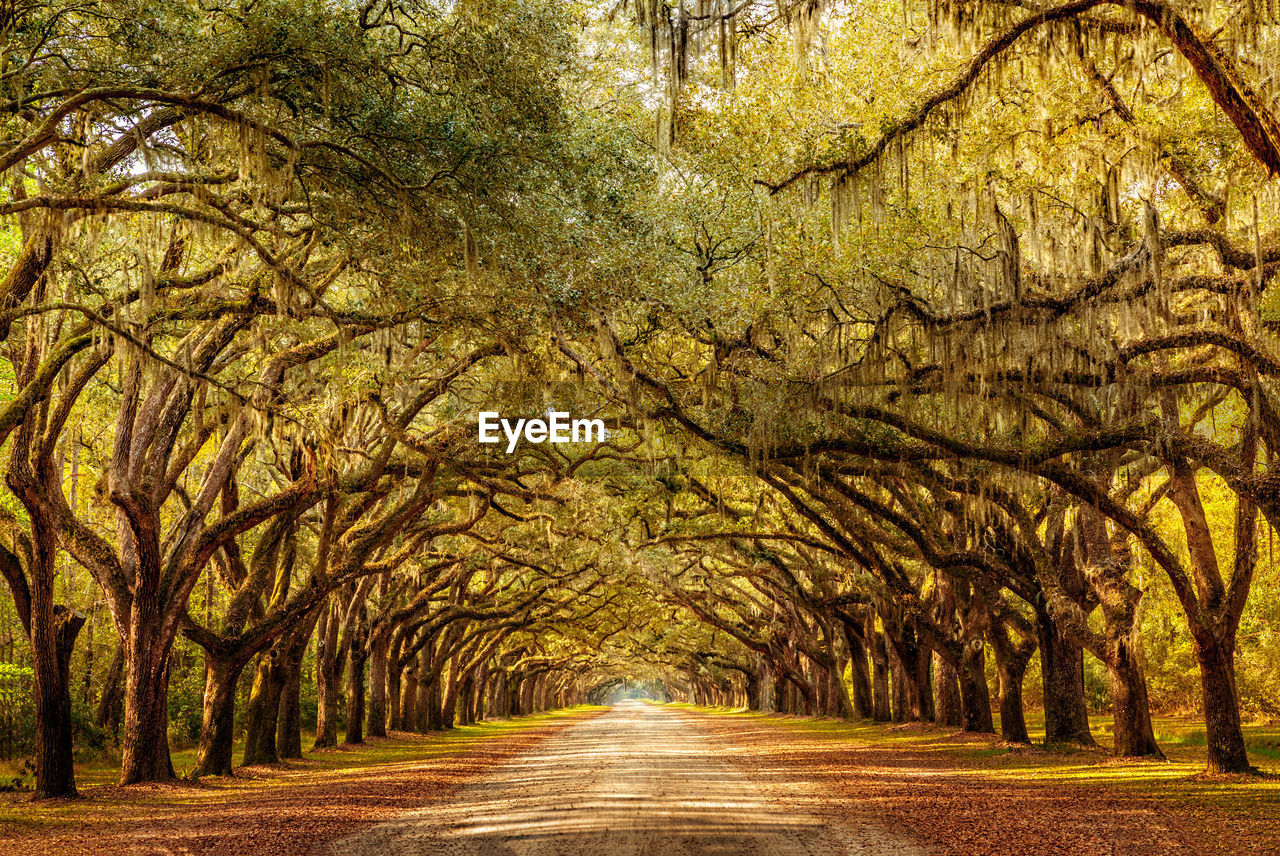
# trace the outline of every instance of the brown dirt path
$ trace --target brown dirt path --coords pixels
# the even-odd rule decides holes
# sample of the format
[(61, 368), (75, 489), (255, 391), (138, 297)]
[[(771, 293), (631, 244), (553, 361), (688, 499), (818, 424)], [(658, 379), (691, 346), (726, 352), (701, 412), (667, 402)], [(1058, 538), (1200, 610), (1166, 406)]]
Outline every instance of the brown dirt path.
[(733, 762), (736, 742), (716, 739), (699, 725), (702, 720), (673, 709), (624, 701), (604, 715), (579, 722), (476, 778), (446, 801), (358, 832), (321, 851), (327, 856), (606, 856), (709, 854), (764, 856), (925, 856), (925, 849), (809, 783), (771, 776)]

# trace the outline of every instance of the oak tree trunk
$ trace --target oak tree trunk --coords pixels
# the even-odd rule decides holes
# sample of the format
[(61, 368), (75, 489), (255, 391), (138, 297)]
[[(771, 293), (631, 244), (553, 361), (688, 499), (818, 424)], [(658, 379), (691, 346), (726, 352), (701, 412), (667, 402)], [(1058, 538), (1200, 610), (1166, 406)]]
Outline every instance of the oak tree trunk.
[(167, 735), (168, 719), (167, 707), (169, 658), (173, 639), (173, 629), (164, 629), (157, 600), (158, 594), (152, 586), (139, 586), (133, 597), (127, 649), (120, 785), (126, 785), (144, 782), (164, 781), (174, 778)]
[(387, 704), (387, 724), (388, 730), (395, 731), (404, 730), (402, 706), (402, 671), (399, 664), (403, 651), (403, 638), (397, 633), (395, 639), (388, 653), (386, 668), (385, 693)]
[(379, 635), (372, 642), (369, 658), (369, 699), (367, 725), (368, 735), (372, 737), (385, 737), (387, 732), (387, 660), (389, 648), (389, 640), (383, 635)]
[(1233, 647), (1213, 639), (1206, 634), (1193, 634), (1201, 676), (1206, 728), (1206, 739), (1209, 773), (1240, 773), (1254, 771), (1248, 759), (1241, 723), (1238, 692), (1236, 687)]
[(246, 739), (242, 763), (246, 765), (276, 763), (279, 759), (277, 740), (279, 710), (285, 684), (285, 675), (280, 660), (281, 656), (279, 645), (259, 654), (246, 712)]
[(1145, 676), (1137, 647), (1126, 640), (1118, 640), (1107, 660), (1112, 700), (1115, 742), (1113, 754), (1124, 757), (1164, 757), (1155, 739), (1150, 713)]
[(442, 705), (441, 681), (438, 675), (426, 684), (425, 699), (420, 695), (420, 700), (424, 700), (426, 731), (441, 731), (445, 729), (444, 712)]
[(323, 608), (319, 622), (316, 672), (318, 697), (317, 728), (314, 748), (331, 748), (337, 745), (340, 668), (341, 663), (338, 650), (339, 619), (332, 605)]
[(956, 669), (946, 659), (934, 653), (935, 663), (936, 720), (937, 724), (959, 727), (962, 723), (960, 692)]
[(301, 708), (300, 704), (301, 682), (301, 662), (291, 659), (283, 665), (284, 679), (278, 707), (276, 745), (278, 757), (282, 759), (299, 759), (303, 757), (301, 739)]
[(883, 633), (874, 629), (873, 622), (869, 620), (867, 625), (872, 628), (870, 635), (872, 642), (871, 646), (872, 670), (872, 691), (873, 703), (872, 718), (878, 722), (888, 722), (891, 718), (890, 668), (887, 644)]
[(959, 672), (959, 676), (963, 726), (963, 731), (978, 733), (994, 733), (994, 725), (989, 686), (985, 674), (985, 647), (981, 640), (972, 640), (964, 645)]
[(418, 724), (417, 718), (418, 714), (417, 700), (419, 687), (416, 667), (411, 667), (404, 670), (402, 682), (402, 697), (400, 707), (401, 721), (400, 728), (407, 731), (422, 731)]
[(74, 777), (70, 682), (70, 661), (75, 641), (85, 621), (85, 616), (59, 606), (52, 606), (52, 574), (48, 592), (41, 592), (39, 583), (33, 586), (32, 607), (32, 643), (34, 666), (34, 688), (36, 704), (36, 782), (35, 799), (78, 796)]
[(122, 716), (124, 666), (125, 659), (123, 646), (117, 644), (104, 680), (95, 715), (95, 724), (117, 737)]
[(1001, 735), (1003, 740), (1014, 743), (1031, 743), (1026, 727), (1023, 692), (1023, 686), (1029, 655), (1026, 659), (1011, 655), (1000, 645), (993, 645), (993, 649), (999, 681), (1001, 724)]
[(347, 722), (344, 744), (352, 745), (364, 743), (363, 726), (365, 714), (365, 657), (359, 649), (353, 647), (350, 666), (348, 693)]
[(459, 657), (455, 655), (449, 663), (449, 672), (440, 704), (440, 727), (445, 730), (453, 728), (456, 720), (457, 701), (461, 677), (457, 673)]
[(202, 721), (196, 767), (192, 777), (211, 776), (229, 776), (233, 774), (235, 690), (242, 666), (231, 658), (206, 651), (205, 664), (205, 684), (202, 711)]
[(850, 656), (851, 698), (854, 717), (860, 719), (871, 718), (873, 710), (872, 693), (868, 662), (868, 654), (864, 637), (846, 624), (845, 629), (845, 638)]
[(1036, 613), (1043, 686), (1046, 729), (1045, 741), (1046, 745), (1067, 744), (1090, 746), (1096, 745), (1090, 732), (1084, 686), (1083, 647), (1063, 633), (1046, 609), (1037, 609)]

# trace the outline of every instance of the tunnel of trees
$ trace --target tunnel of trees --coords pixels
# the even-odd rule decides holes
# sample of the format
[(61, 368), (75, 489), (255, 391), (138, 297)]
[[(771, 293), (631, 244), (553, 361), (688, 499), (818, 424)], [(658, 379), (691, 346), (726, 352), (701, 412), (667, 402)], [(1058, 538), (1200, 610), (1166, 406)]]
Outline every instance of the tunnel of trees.
[[(0, 257), (0, 457), (5, 485), (0, 503), (0, 697), (35, 763), (39, 797), (74, 794), (76, 755), (118, 746), (121, 784), (220, 774), (320, 747), (634, 695), (789, 713), (939, 723), (1029, 743), (1025, 711), (1043, 709), (1046, 742), (1093, 745), (1090, 715), (1111, 713), (1117, 756), (1160, 756), (1152, 712), (1203, 714), (1210, 772), (1251, 770), (1241, 723), (1280, 712), (1280, 575), (1271, 552), (1280, 518), (1280, 353), (1274, 285), (1280, 264), (1280, 30), (1271, 5), (1160, 0), (775, 0), (373, 0), (332, 3), (112, 0), (17, 0), (0, 10)], [(606, 421), (604, 442), (478, 444), (478, 412), (530, 419), (554, 410)], [(199, 746), (195, 768), (174, 770), (170, 746)]]

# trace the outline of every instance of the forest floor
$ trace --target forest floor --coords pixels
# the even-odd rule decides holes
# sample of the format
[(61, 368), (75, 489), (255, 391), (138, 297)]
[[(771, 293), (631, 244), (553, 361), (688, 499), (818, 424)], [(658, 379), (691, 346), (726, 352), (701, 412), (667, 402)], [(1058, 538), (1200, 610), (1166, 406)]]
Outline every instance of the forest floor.
[[(859, 813), (871, 812), (889, 828), (910, 834), (935, 856), (1173, 856), (1251, 856), (1280, 853), (1280, 776), (1276, 776), (1280, 729), (1250, 728), (1251, 758), (1270, 774), (1259, 776), (1204, 776), (1203, 728), (1186, 721), (1159, 719), (1156, 730), (1169, 761), (1123, 761), (1109, 757), (1104, 748), (1051, 750), (1006, 743), (990, 736), (967, 735), (950, 728), (918, 724), (889, 725), (820, 720), (693, 707), (689, 714), (701, 725), (734, 747), (734, 762), (758, 775), (817, 785), (856, 806)], [(1107, 740), (1107, 720), (1093, 720), (1096, 738)]]
[[(98, 762), (77, 770), (82, 799), (32, 802), (28, 793), (0, 793), (0, 853), (30, 856), (203, 856), (304, 856), (320, 844), (376, 822), (441, 800), (456, 788), (580, 719), (586, 708), (468, 726), (427, 736), (402, 733), (356, 746), (308, 752), (305, 760), (237, 769), (234, 777), (209, 777), (195, 783), (179, 780), (169, 784), (120, 787), (112, 784), (119, 769)], [(174, 764), (179, 770), (189, 759), (175, 752)]]
[[(1169, 762), (1116, 762), (1101, 750), (1045, 751), (929, 725), (873, 725), (671, 705), (627, 703), (608, 711), (589, 709), (483, 724), (433, 736), (398, 735), (360, 747), (309, 753), (309, 760), (240, 770), (235, 778), (124, 788), (102, 783), (110, 771), (100, 766), (83, 771), (85, 800), (31, 804), (26, 794), (0, 794), (0, 854), (196, 854), (286, 856), (402, 856), (416, 854), (621, 856), (625, 854), (858, 854), (862, 856), (1139, 856), (1280, 854), (1280, 777), (1202, 776), (1203, 740), (1193, 723), (1161, 720), (1157, 725)], [(1275, 772), (1280, 732), (1251, 728), (1254, 760)], [(1105, 740), (1105, 721), (1095, 720), (1096, 733)]]

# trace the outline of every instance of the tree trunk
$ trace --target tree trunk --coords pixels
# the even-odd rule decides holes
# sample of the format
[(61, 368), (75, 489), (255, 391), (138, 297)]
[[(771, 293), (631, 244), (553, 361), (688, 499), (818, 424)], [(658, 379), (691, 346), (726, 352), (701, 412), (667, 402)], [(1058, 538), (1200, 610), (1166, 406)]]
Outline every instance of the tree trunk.
[(426, 684), (425, 703), (425, 713), (426, 731), (441, 731), (445, 729), (444, 712), (442, 705), (442, 695), (440, 687), (441, 681), (440, 676), (436, 675)]
[(318, 709), (317, 729), (314, 748), (330, 748), (337, 745), (338, 717), (338, 684), (340, 677), (338, 651), (338, 617), (333, 605), (329, 604), (323, 608), (319, 623), (316, 671), (317, 675)]
[(353, 644), (350, 666), (347, 715), (347, 727), (343, 744), (352, 745), (364, 743), (363, 724), (365, 713), (365, 677), (364, 672), (365, 656), (358, 646)]
[(1023, 694), (1023, 684), (1029, 657), (1024, 659), (1007, 650), (1003, 644), (992, 643), (999, 680), (1001, 723), (1001, 735), (1003, 740), (1014, 743), (1031, 743), (1026, 727)]
[(870, 651), (872, 660), (873, 673), (872, 677), (873, 719), (878, 722), (888, 722), (891, 718), (890, 666), (886, 640), (883, 633), (874, 629), (874, 619), (868, 619), (869, 634), (871, 641)]
[(1017, 630), (1020, 640), (1016, 645), (1009, 633), (1010, 622), (993, 613), (989, 614), (988, 639), (991, 644), (999, 681), (1002, 738), (1009, 742), (1030, 744), (1030, 740), (1026, 727), (1023, 694), (1023, 685), (1028, 665), (1037, 648), (1032, 632), (1033, 626), (1020, 621)]
[(403, 637), (397, 632), (387, 656), (386, 675), (386, 687), (385, 691), (388, 708), (387, 718), (388, 730), (394, 731), (403, 730), (404, 726), (401, 691), (403, 677), (399, 662), (403, 652)]
[(758, 697), (755, 709), (764, 712), (773, 712), (776, 708), (775, 682), (772, 669), (767, 657), (758, 655), (756, 674)]
[(892, 709), (892, 722), (901, 723), (907, 722), (912, 715), (911, 711), (912, 707), (908, 685), (909, 681), (903, 663), (891, 645), (889, 652), (889, 664), (892, 681), (893, 700)]
[(831, 668), (827, 669), (827, 695), (832, 709), (831, 713), (847, 720), (851, 720), (857, 718), (848, 686), (842, 677), (848, 662), (844, 641), (845, 635), (842, 630), (837, 636), (836, 629), (837, 625), (827, 627), (826, 632), (829, 641), (827, 652), (831, 660)]
[(242, 763), (246, 765), (276, 763), (280, 759), (277, 744), (278, 718), (285, 680), (280, 661), (280, 647), (277, 645), (259, 654), (246, 712), (246, 739)]
[(84, 616), (55, 603), (54, 585), (57, 574), (57, 541), (55, 528), (40, 494), (48, 480), (36, 480), (27, 463), (32, 425), (28, 420), (13, 447), (13, 465), (6, 480), (28, 512), (31, 526), (31, 545), (29, 581), (18, 559), (6, 550), (3, 575), (10, 587), (32, 648), (35, 706), (36, 798), (77, 797), (73, 761), (70, 682), (70, 660), (76, 638), (85, 622)]
[(978, 733), (994, 733), (994, 724), (989, 687), (985, 675), (985, 646), (981, 638), (968, 641), (964, 646), (959, 673), (963, 726), (963, 731)]
[(368, 709), (367, 731), (370, 737), (385, 737), (387, 732), (387, 661), (389, 649), (389, 639), (381, 633), (372, 642), (369, 658), (369, 689), (370, 695)]
[(471, 717), (473, 708), (472, 699), (474, 684), (474, 679), (469, 674), (457, 683), (455, 705), (457, 724), (463, 726), (471, 724)]
[(917, 648), (915, 673), (920, 703), (920, 721), (933, 721), (935, 717), (935, 712), (933, 704), (934, 698), (932, 679), (932, 651), (920, 643), (917, 636), (916, 641)]
[(1068, 744), (1091, 746), (1096, 744), (1090, 732), (1084, 689), (1083, 647), (1062, 633), (1046, 609), (1037, 609), (1036, 613), (1041, 662), (1046, 730), (1045, 745)]
[(1016, 668), (1007, 666), (1002, 668), (998, 667), (1000, 684), (1001, 736), (1006, 742), (1030, 744), (1031, 742), (1026, 726), (1023, 693), (1023, 682), (1025, 675), (1025, 668)]
[(473, 703), (470, 717), (471, 723), (478, 723), (484, 719), (486, 711), (486, 700), (488, 689), (488, 667), (483, 667), (475, 680), (473, 692)]
[(277, 753), (280, 759), (302, 759), (300, 694), (301, 688), (301, 660), (305, 652), (306, 644), (304, 640), (295, 654), (292, 650), (283, 667), (283, 684), (278, 706), (276, 742)]
[(36, 799), (77, 796), (73, 760), (70, 681), (70, 661), (75, 641), (86, 620), (82, 614), (52, 604), (53, 574), (49, 574), (47, 592), (38, 580), (33, 587), (32, 602), (32, 643), (34, 666), (34, 690), (36, 702)]
[(761, 710), (760, 698), (759, 695), (761, 682), (756, 672), (750, 671), (744, 674), (745, 685), (744, 689), (745, 701), (745, 707), (751, 711), (757, 711)]
[(471, 703), (468, 717), (470, 725), (479, 722), (483, 719), (484, 711), (484, 700), (487, 683), (482, 669), (481, 673), (473, 678), (473, 684), (471, 692)]
[(935, 653), (936, 723), (943, 725), (958, 727), (962, 725), (962, 716), (960, 694), (957, 672), (948, 660)]
[(234, 719), (236, 686), (243, 666), (230, 657), (205, 651), (205, 685), (202, 709), (202, 721), (196, 767), (192, 777), (233, 775)]
[(1125, 757), (1164, 757), (1155, 739), (1150, 714), (1145, 676), (1140, 661), (1140, 654), (1136, 645), (1125, 640), (1117, 640), (1107, 659), (1112, 699), (1115, 743), (1114, 755)]
[(537, 695), (538, 701), (537, 708), (540, 713), (550, 710), (552, 706), (550, 685), (551, 687), (552, 679), (550, 672), (540, 675), (538, 680)]
[(467, 676), (467, 683), (471, 683), (467, 688), (467, 725), (473, 725), (479, 721), (484, 709), (484, 678), (479, 669), (472, 669), (470, 676)]
[(438, 679), (438, 675), (433, 675), (434, 643), (430, 642), (422, 648), (419, 656), (417, 684), (416, 715), (416, 731), (420, 733), (426, 733), (440, 728), (433, 727), (430, 713), (431, 707), (432, 682)]
[(1234, 652), (1231, 647), (1208, 636), (1208, 632), (1194, 635), (1202, 682), (1203, 706), (1205, 713), (1208, 768), (1209, 773), (1233, 773), (1250, 772), (1255, 769), (1249, 763), (1241, 725), (1238, 694), (1235, 677)]
[(169, 659), (173, 638), (172, 630), (164, 628), (154, 587), (143, 584), (134, 592), (128, 638), (120, 785), (169, 780), (174, 777), (167, 735), (168, 717), (167, 704)]
[(492, 678), (494, 694), (493, 698), (492, 715), (496, 718), (510, 719), (511, 713), (511, 707), (509, 673), (507, 669), (496, 670)]
[(510, 716), (519, 716), (527, 712), (523, 710), (521, 706), (522, 694), (521, 690), (523, 686), (524, 677), (521, 673), (513, 672), (509, 674)]
[(457, 673), (459, 657), (455, 655), (449, 663), (449, 672), (440, 707), (440, 724), (442, 729), (447, 730), (453, 728), (456, 720), (457, 699), (461, 677)]
[[(1223, 585), (1212, 534), (1192, 468), (1184, 464), (1169, 466), (1170, 498), (1181, 514), (1190, 560), (1200, 591), (1198, 608), (1184, 606), (1200, 671), (1208, 757), (1207, 770), (1211, 773), (1238, 773), (1251, 771), (1242, 730), (1235, 673), (1234, 657), (1239, 618), (1246, 601), (1242, 597), (1233, 605)], [(1256, 526), (1257, 508), (1243, 497), (1237, 497), (1235, 567), (1232, 574), (1232, 587), (1246, 580), (1242, 591), (1246, 598), (1257, 560)], [(1257, 465), (1256, 428), (1251, 421), (1244, 435), (1241, 456), (1251, 474)], [(1165, 403), (1165, 410), (1176, 413), (1176, 403)]]
[(851, 699), (854, 717), (860, 719), (870, 718), (873, 710), (871, 683), (868, 666), (868, 654), (864, 636), (857, 630), (846, 623), (844, 627), (845, 640), (849, 652), (850, 664)]
[(486, 684), (486, 692), (484, 704), (484, 710), (487, 718), (492, 719), (502, 718), (502, 709), (499, 694), (501, 688), (502, 674), (501, 670), (491, 669)]
[[(278, 687), (274, 716), (266, 719), (274, 726), (274, 750), (277, 759), (299, 759), (303, 758), (301, 736), (301, 684), (302, 664), (318, 621), (320, 609), (312, 609), (303, 620), (283, 637), (283, 641), (278, 643), (281, 654), (271, 672), (273, 690)], [(263, 746), (267, 739), (264, 735)]]
[[(475, 704), (472, 716), (472, 722), (478, 722), (484, 720), (486, 713), (486, 704), (491, 676), (490, 666), (486, 663), (481, 668), (476, 682), (475, 699)], [(537, 704), (537, 693), (535, 687), (535, 708)]]
[(534, 703), (537, 680), (537, 676), (528, 676), (522, 683), (521, 688), (522, 704), (522, 710), (526, 713), (530, 713), (534, 712)]
[(401, 728), (406, 731), (422, 731), (418, 724), (418, 713), (417, 700), (419, 688), (416, 666), (405, 669), (402, 681), (402, 698), (400, 706), (401, 720)]
[(470, 725), (477, 721), (477, 697), (479, 693), (479, 687), (478, 678), (473, 674), (469, 674), (463, 685), (459, 701), (461, 708), (459, 717), (463, 725)]
[(919, 645), (914, 629), (908, 625), (903, 625), (899, 636), (889, 635), (891, 662), (894, 668), (894, 685), (896, 705), (894, 712), (894, 721), (924, 721), (932, 717), (932, 693), (929, 671), (930, 659), (928, 650)]
[(117, 644), (107, 672), (95, 714), (95, 725), (115, 735), (117, 739), (122, 715), (123, 684), (125, 659), (123, 645)]
[(518, 688), (518, 679), (513, 671), (507, 669), (504, 679), (504, 708), (506, 712), (506, 716), (510, 718), (518, 714), (518, 701), (516, 697), (516, 691)]

